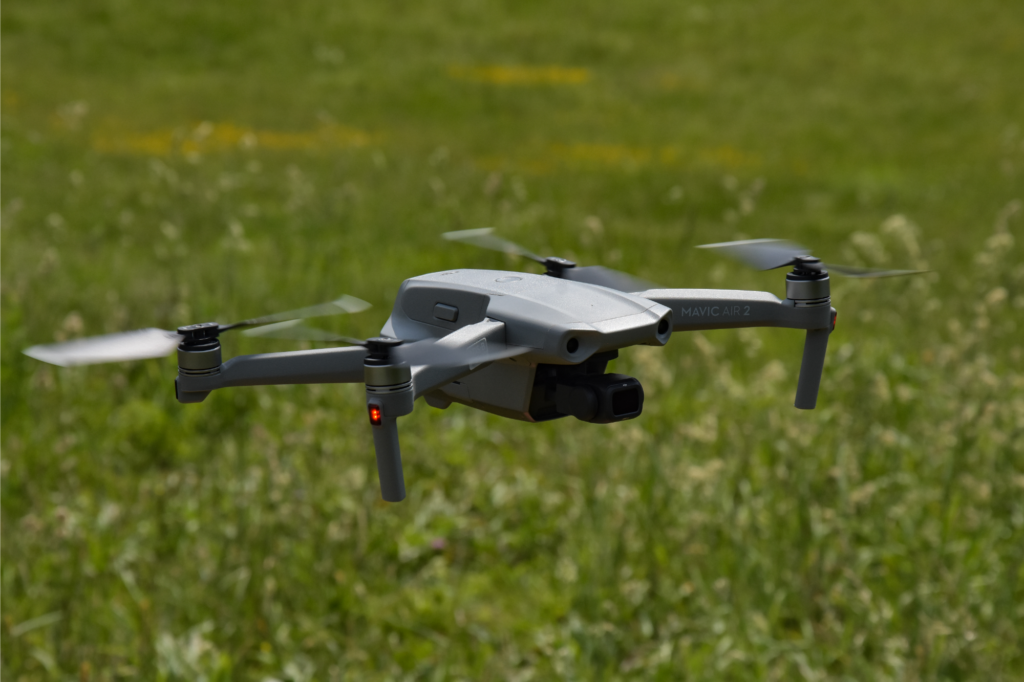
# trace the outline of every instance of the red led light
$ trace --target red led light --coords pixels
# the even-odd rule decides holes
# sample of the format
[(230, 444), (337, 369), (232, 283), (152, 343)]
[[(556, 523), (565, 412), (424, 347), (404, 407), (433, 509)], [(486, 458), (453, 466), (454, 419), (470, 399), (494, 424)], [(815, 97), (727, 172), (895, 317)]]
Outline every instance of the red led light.
[(369, 411), (370, 423), (375, 426), (381, 425), (382, 417), (382, 412), (380, 407), (376, 405), (369, 405)]

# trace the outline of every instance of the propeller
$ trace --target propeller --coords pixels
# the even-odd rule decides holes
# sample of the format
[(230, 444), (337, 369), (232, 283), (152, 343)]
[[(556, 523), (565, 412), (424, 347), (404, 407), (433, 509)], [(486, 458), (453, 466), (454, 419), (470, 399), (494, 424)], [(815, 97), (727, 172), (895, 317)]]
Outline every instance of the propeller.
[(494, 228), (485, 227), (444, 233), (441, 237), (450, 241), (457, 241), (488, 249), (499, 251), (512, 255), (525, 257), (542, 264), (546, 264), (546, 259), (533, 253), (526, 248), (493, 234)]
[(531, 259), (545, 266), (547, 275), (578, 282), (595, 285), (626, 292), (636, 292), (656, 288), (653, 284), (623, 272), (600, 266), (591, 266), (577, 267), (576, 263), (560, 257), (542, 257), (515, 243), (495, 235), (493, 228), (480, 228), (444, 233), (443, 238), (450, 241), (456, 241)]
[(304, 324), (300, 318), (289, 320), (248, 329), (242, 332), (243, 336), (249, 337), (307, 341), (323, 342), (327, 343), (342, 342), (361, 346), (365, 345), (365, 340), (358, 339), (341, 335)]
[(175, 332), (154, 328), (89, 337), (60, 343), (32, 346), (23, 352), (30, 357), (52, 364), (65, 367), (112, 362), (157, 358), (169, 355), (187, 338), (200, 337), (207, 339), (214, 339), (222, 332), (241, 328), (278, 323), (288, 320), (296, 320), (345, 313), (355, 313), (369, 308), (370, 304), (357, 298), (346, 295), (333, 301), (303, 308), (245, 320), (225, 325), (206, 323), (181, 327)]
[(823, 263), (817, 258), (812, 256), (807, 248), (789, 241), (773, 239), (754, 239), (701, 245), (697, 248), (715, 249), (727, 256), (760, 270), (769, 270), (793, 265), (796, 269), (814, 273), (831, 272), (854, 278), (876, 278), (917, 274), (928, 272), (924, 270), (899, 270), (864, 268)]

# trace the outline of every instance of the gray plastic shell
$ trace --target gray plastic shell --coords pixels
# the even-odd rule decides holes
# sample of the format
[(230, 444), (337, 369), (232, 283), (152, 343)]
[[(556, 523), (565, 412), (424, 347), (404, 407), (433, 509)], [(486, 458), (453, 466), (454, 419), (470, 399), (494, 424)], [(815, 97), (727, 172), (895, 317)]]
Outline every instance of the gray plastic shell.
[[(400, 289), (393, 312), (382, 333), (406, 339), (436, 337), (486, 319), (505, 323), (507, 345), (527, 349), (523, 357), (529, 361), (552, 364), (578, 364), (595, 353), (637, 345), (664, 345), (671, 336), (671, 310), (655, 301), (631, 294), (589, 284), (529, 273), (485, 270), (456, 270), (425, 275), (406, 280)], [(438, 304), (458, 308), (458, 316), (454, 322), (439, 319), (432, 313)]]

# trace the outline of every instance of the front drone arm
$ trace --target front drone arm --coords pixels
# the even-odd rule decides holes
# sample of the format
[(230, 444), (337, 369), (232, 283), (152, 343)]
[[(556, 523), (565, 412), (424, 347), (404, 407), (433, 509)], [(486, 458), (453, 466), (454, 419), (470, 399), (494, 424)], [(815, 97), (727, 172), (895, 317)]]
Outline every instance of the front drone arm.
[[(779, 327), (807, 330), (795, 403), (799, 409), (811, 409), (815, 407), (829, 336), (835, 324), (835, 311), (831, 306), (827, 286), (808, 295), (825, 295), (814, 299), (781, 300), (769, 293), (737, 290), (691, 289), (654, 289), (637, 294), (668, 307), (673, 311), (673, 331), (758, 327)], [(794, 294), (810, 289), (793, 286)]]
[(369, 346), (370, 353), (365, 362), (365, 376), (368, 411), (372, 428), (382, 497), (388, 502), (399, 502), (406, 496), (398, 430), (397, 419), (412, 412), (415, 399), (425, 392), (455, 380), (473, 371), (483, 364), (528, 350), (505, 347), (505, 323), (489, 319), (456, 330), (439, 339), (424, 339), (405, 346), (393, 339), (372, 339)]
[(185, 403), (202, 401), (210, 391), (221, 388), (244, 386), (294, 384), (333, 383), (362, 383), (364, 379), (364, 359), (367, 351), (361, 347), (336, 348), (237, 356), (210, 370), (191, 370), (181, 367), (176, 382), (178, 401)]
[(527, 352), (528, 348), (506, 346), (505, 323), (488, 318), (480, 322), (469, 325), (451, 333), (437, 341), (434, 345), (438, 352), (443, 352), (449, 360), (444, 364), (413, 366), (413, 381), (416, 397), (457, 380), (475, 370), (485, 363)]

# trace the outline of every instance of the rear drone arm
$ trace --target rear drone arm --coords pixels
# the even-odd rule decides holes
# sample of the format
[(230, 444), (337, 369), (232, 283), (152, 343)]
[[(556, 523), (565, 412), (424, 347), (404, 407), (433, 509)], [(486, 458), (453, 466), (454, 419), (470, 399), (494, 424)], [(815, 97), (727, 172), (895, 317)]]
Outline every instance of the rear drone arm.
[(673, 331), (685, 331), (753, 327), (776, 327), (811, 330), (832, 327), (832, 313), (827, 296), (814, 301), (815, 305), (808, 305), (809, 301), (780, 300), (771, 293), (739, 290), (693, 289), (653, 289), (637, 294), (643, 297), (657, 302), (671, 309), (673, 313)]
[(364, 359), (367, 351), (361, 347), (346, 347), (314, 350), (246, 355), (233, 358), (216, 367), (205, 370), (193, 370), (180, 366), (176, 386), (178, 400), (183, 403), (200, 402), (213, 390), (222, 388), (244, 386), (294, 384), (333, 383), (362, 383), (364, 379)]
[(673, 313), (673, 331), (679, 331), (755, 327), (777, 327), (807, 330), (795, 404), (799, 409), (813, 409), (816, 403), (829, 335), (834, 327), (836, 312), (831, 306), (828, 284), (824, 282), (804, 283), (794, 286), (787, 285), (791, 298), (782, 301), (770, 293), (735, 290), (695, 289), (653, 289), (637, 294), (670, 308)]

